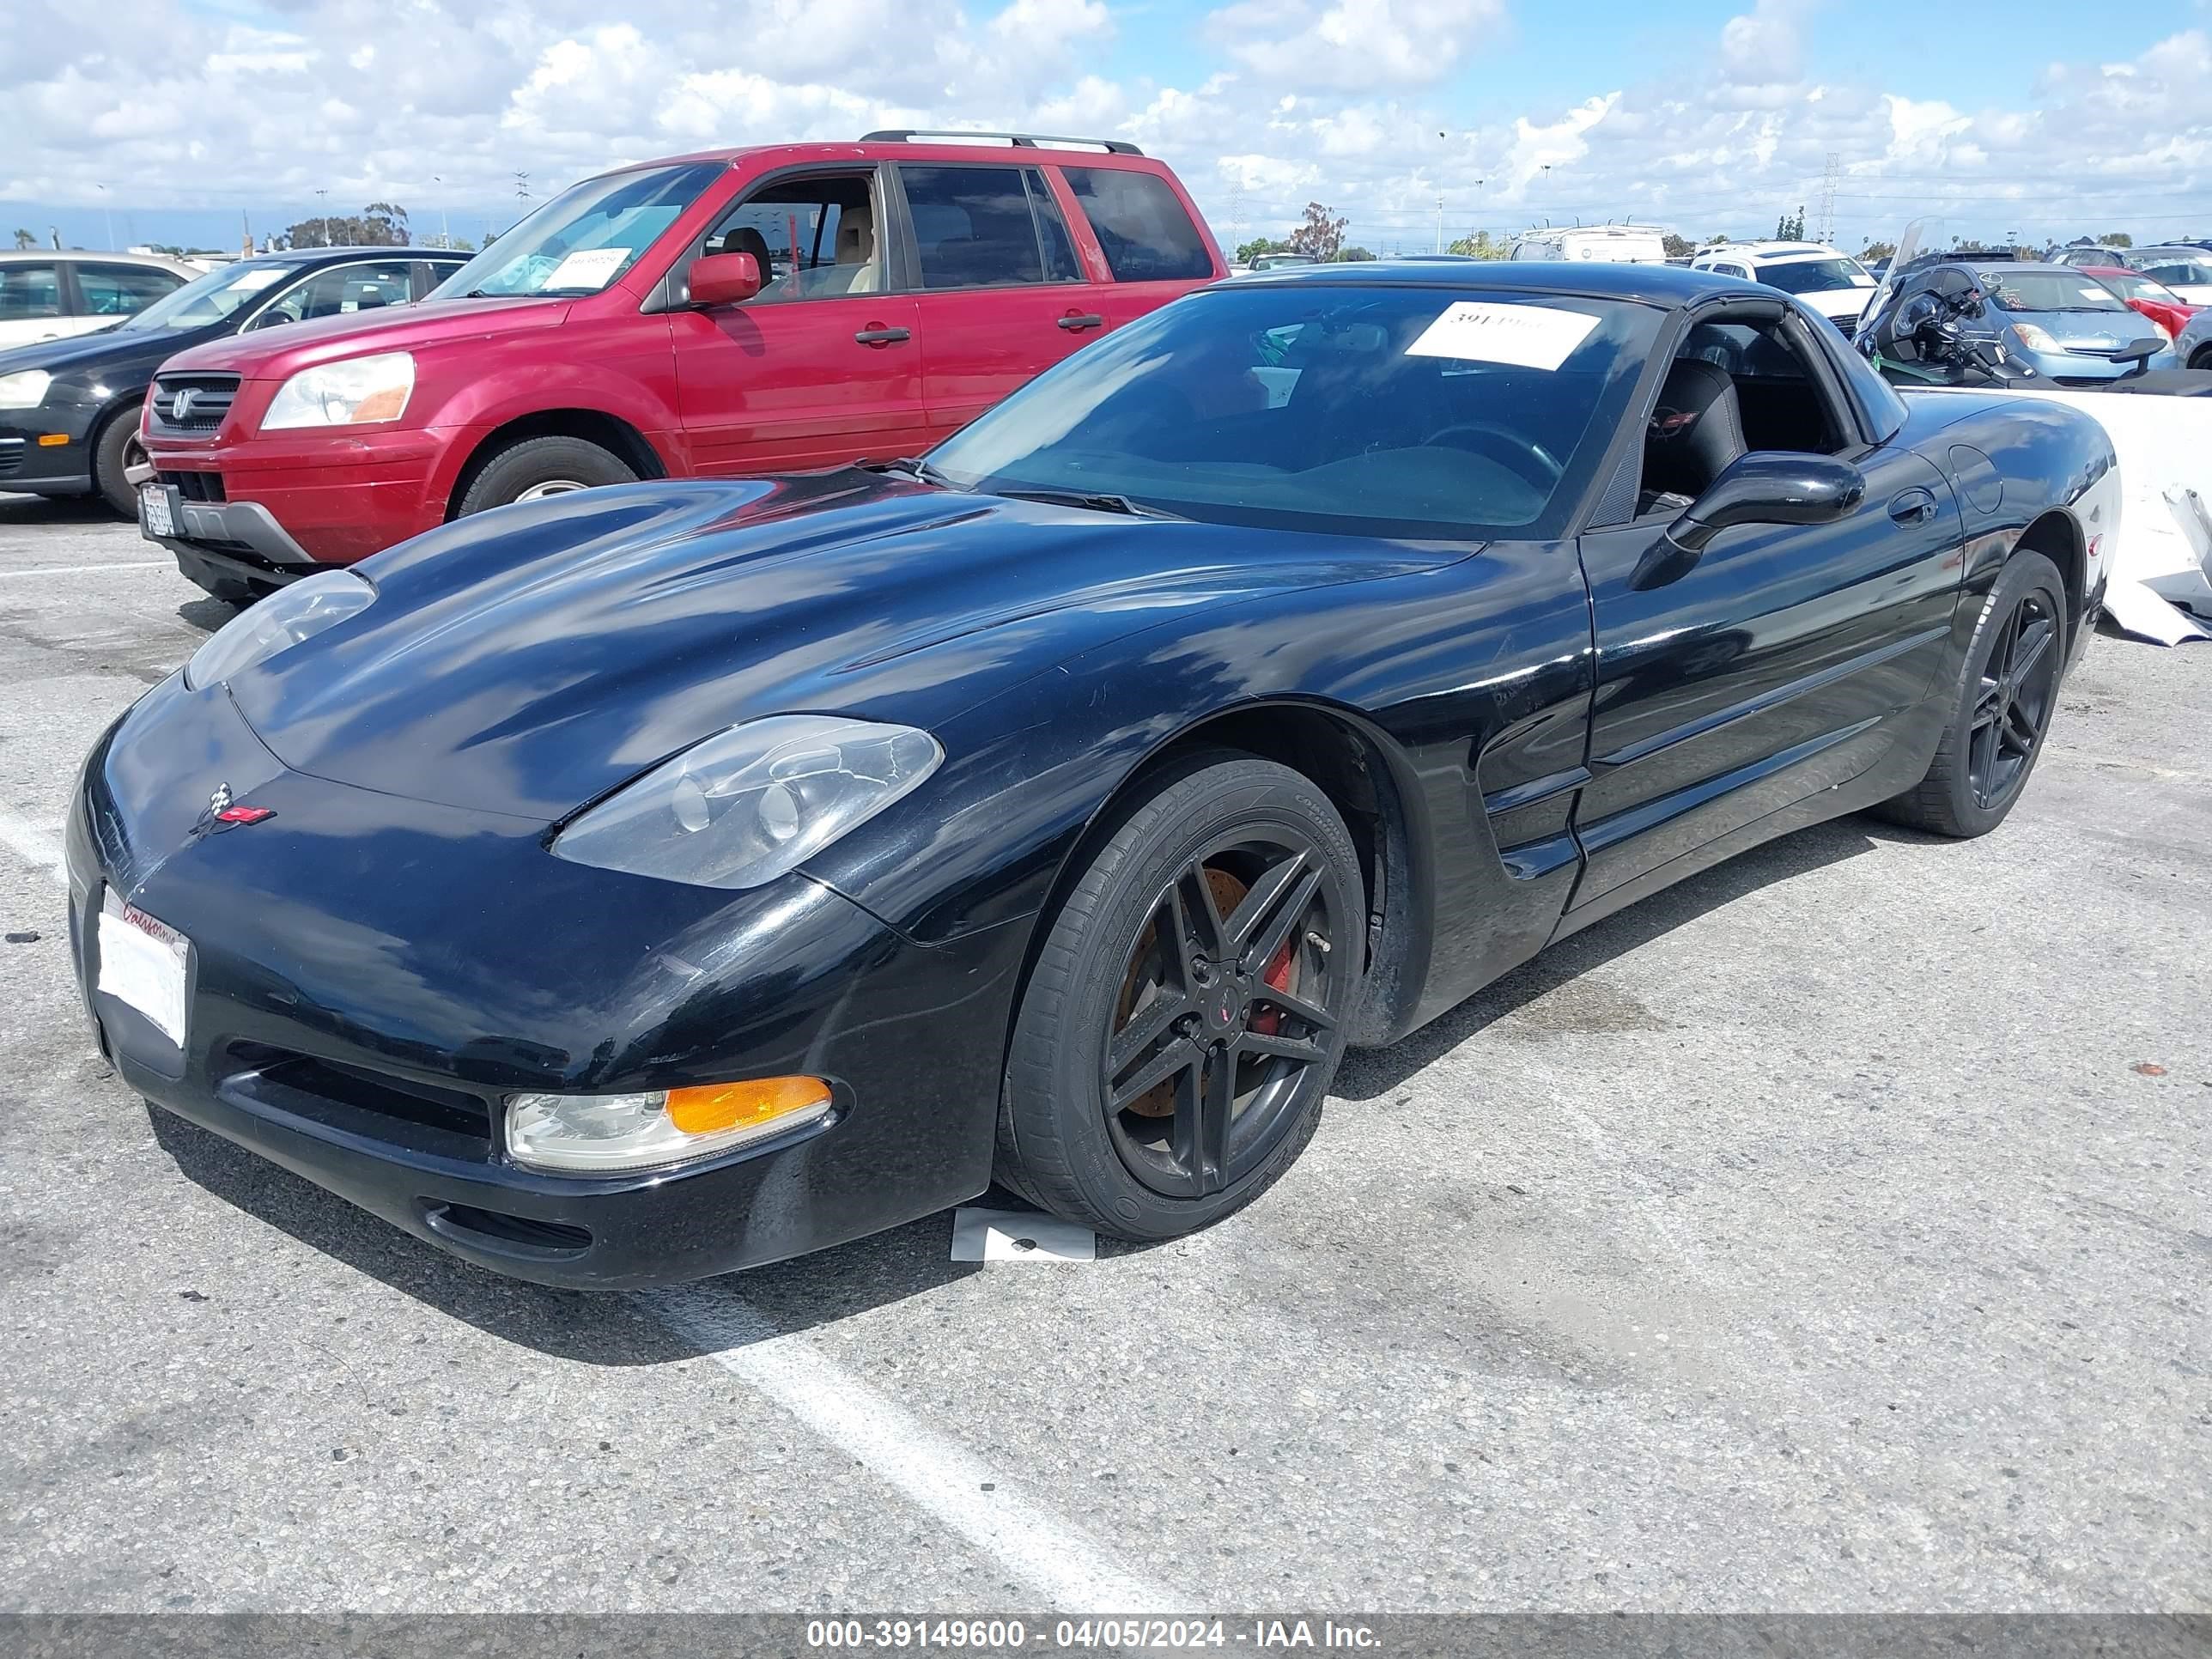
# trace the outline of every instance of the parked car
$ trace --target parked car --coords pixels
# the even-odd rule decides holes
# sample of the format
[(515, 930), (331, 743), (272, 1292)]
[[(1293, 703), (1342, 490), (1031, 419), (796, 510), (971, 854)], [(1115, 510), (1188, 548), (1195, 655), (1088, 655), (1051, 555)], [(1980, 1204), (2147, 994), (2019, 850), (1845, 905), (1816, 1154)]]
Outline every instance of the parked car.
[[(2008, 354), (2025, 359), (2057, 387), (2095, 386), (2139, 372), (2179, 367), (2170, 341), (2154, 322), (2133, 310), (2119, 295), (2082, 269), (2039, 263), (1961, 264), (1947, 258), (1939, 263), (1965, 270), (1987, 299), (1984, 314), (1963, 325), (1969, 336), (2001, 344)], [(2139, 349), (2147, 340), (2159, 349), (2144, 362)]]
[(466, 260), (464, 254), (429, 249), (353, 247), (307, 250), (233, 262), (171, 290), (155, 303), (94, 335), (0, 351), (0, 489), (57, 495), (96, 492), (125, 517), (137, 513), (137, 487), (151, 480), (140, 434), (142, 404), (157, 368), (183, 349), (241, 334), (316, 318), (351, 316), (421, 298)]
[(1694, 268), (1748, 279), (1793, 294), (1841, 326), (1856, 321), (1879, 283), (1857, 261), (1826, 245), (1798, 241), (1766, 241), (1723, 246), (1700, 252), (1692, 261)]
[(2104, 269), (2127, 266), (2130, 250), (2104, 245), (2079, 245), (2051, 250), (2044, 262), (2084, 269), (2092, 268)]
[(757, 474), (917, 453), (963, 425), (1060, 356), (1225, 271), (1211, 235), (1171, 171), (1127, 143), (1005, 136), (997, 149), (895, 131), (862, 139), (714, 152), (629, 166), (571, 187), (475, 257), (421, 311), (392, 319), (333, 319), (266, 342), (247, 337), (185, 353), (161, 373), (144, 434), (158, 479), (143, 495), (143, 526), (209, 592), (238, 601), (313, 571), (351, 562), (454, 518), (495, 506), (637, 478)]
[(1666, 233), (1659, 228), (1625, 224), (1610, 224), (1589, 227), (1547, 228), (1528, 230), (1515, 240), (1510, 256), (1514, 260), (1546, 261), (1594, 261), (1662, 264), (1668, 263), (1664, 241)]
[(2178, 338), (2192, 314), (2203, 307), (2186, 302), (2162, 283), (2142, 273), (2123, 268), (2088, 267), (2078, 267), (2113, 289), (2130, 307), (2158, 325), (2171, 340)]
[(235, 619), (103, 733), (78, 777), (65, 838), (73, 963), (104, 1054), (129, 1087), (443, 1249), (499, 1273), (582, 1287), (692, 1279), (827, 1247), (1008, 1186), (1109, 1237), (1159, 1241), (1214, 1223), (1262, 1194), (1305, 1148), (1346, 1048), (1395, 1042), (1559, 939), (1769, 837), (1866, 807), (1949, 836), (1992, 830), (2023, 796), (2103, 590), (2121, 481), (2098, 422), (2057, 404), (1892, 392), (1814, 313), (1704, 273), (1598, 264), (1401, 262), (1265, 272), (1197, 291), (1076, 355), (915, 463), (777, 480), (655, 480), (460, 520), (352, 571), (319, 574)]
[(75, 251), (0, 252), (0, 349), (76, 336), (106, 328), (140, 311), (199, 275), (191, 266), (163, 257)]
[(1253, 271), (1259, 271), (1316, 264), (1319, 262), (1315, 255), (1304, 253), (1279, 252), (1261, 253), (1255, 256), (1247, 269)]
[(2193, 305), (2212, 305), (2212, 253), (2192, 246), (2181, 245), (2131, 250), (2124, 261), (2126, 266), (2169, 288), (2185, 302)]
[(2212, 370), (2212, 307), (2196, 309), (2175, 339), (2175, 355), (2180, 362), (2191, 368)]

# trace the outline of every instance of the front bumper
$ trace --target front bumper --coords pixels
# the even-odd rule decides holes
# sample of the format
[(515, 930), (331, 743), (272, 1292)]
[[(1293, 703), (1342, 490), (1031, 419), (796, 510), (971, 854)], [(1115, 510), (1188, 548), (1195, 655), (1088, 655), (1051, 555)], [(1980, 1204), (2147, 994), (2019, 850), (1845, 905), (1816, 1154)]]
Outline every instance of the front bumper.
[[(556, 1285), (609, 1288), (693, 1279), (818, 1249), (935, 1212), (984, 1191), (990, 1177), (1002, 1042), (1026, 930), (1004, 927), (939, 949), (913, 945), (851, 902), (800, 876), (738, 894), (622, 876), (551, 858), (539, 823), (404, 799), (288, 771), (246, 726), (222, 687), (191, 692), (175, 676), (144, 697), (95, 747), (78, 787), (68, 830), (72, 957), (101, 1048), (125, 1081), (154, 1102), (289, 1169), (437, 1247), (499, 1272)], [(831, 1118), (691, 1167), (614, 1176), (548, 1176), (510, 1163), (499, 1133), (505, 1095), (520, 1090), (601, 1092), (798, 1073), (829, 1078), (836, 1103)], [(183, 1044), (99, 986), (99, 914), (106, 887), (191, 939)], [(207, 833), (201, 815), (216, 783), (276, 816), (252, 827)]]
[[(190, 500), (255, 508), (255, 529), (273, 529), (300, 562), (313, 569), (350, 564), (441, 524), (450, 444), (457, 434), (440, 428), (354, 434), (324, 433), (252, 434), (210, 442), (151, 433), (147, 439), (148, 453), (161, 481)], [(206, 533), (179, 523), (180, 535), (164, 545), (262, 563), (261, 580), (283, 579), (290, 564), (270, 556), (265, 530), (260, 541), (214, 532), (237, 527), (230, 520), (208, 520)]]
[(88, 441), (99, 410), (70, 402), (44, 404), (34, 409), (0, 410), (0, 490), (41, 494), (82, 494), (92, 489), (92, 446)]

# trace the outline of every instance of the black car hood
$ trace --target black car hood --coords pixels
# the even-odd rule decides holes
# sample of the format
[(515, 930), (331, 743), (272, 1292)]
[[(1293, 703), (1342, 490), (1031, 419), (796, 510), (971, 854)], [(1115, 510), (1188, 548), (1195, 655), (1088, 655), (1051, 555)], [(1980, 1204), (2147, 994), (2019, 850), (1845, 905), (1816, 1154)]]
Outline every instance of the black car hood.
[(210, 337), (208, 329), (133, 331), (112, 326), (89, 334), (31, 343), (0, 352), (0, 374), (29, 369), (42, 369), (58, 376), (73, 370), (101, 368), (110, 364), (144, 357), (155, 364)]
[(359, 615), (232, 679), (233, 696), (259, 735), (294, 769), (396, 794), (544, 820), (558, 819), (706, 736), (746, 720), (783, 712), (844, 712), (929, 727), (1093, 646), (1183, 614), (1272, 590), (1359, 580), (1465, 557), (1471, 549), (1151, 520), (921, 487), (853, 470), (772, 482), (666, 482), (614, 488), (500, 510), (449, 525), (359, 566), (379, 596)]

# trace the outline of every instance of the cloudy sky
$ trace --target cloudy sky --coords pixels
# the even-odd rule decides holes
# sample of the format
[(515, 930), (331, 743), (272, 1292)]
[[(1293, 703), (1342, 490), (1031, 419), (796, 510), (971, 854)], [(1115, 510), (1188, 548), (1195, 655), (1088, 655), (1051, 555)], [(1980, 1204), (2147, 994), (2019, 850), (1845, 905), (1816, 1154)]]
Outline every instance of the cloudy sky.
[(1698, 236), (1763, 233), (1802, 202), (1817, 225), (1830, 156), (1837, 240), (1854, 247), (1932, 208), (1960, 234), (2039, 239), (2118, 229), (2147, 237), (2212, 236), (2212, 0), (2160, 0), (2091, 9), (2056, 0), (1929, 6), (1923, 0), (3, 0), (0, 15), (0, 239), (17, 224), (91, 246), (138, 239), (236, 243), (240, 210), (262, 231), (313, 215), (320, 187), (334, 211), (386, 198), (408, 206), (418, 230), (473, 235), (514, 217), (518, 168), (536, 198), (609, 163), (718, 145), (797, 137), (850, 137), (878, 125), (1000, 127), (1131, 137), (1178, 167), (1222, 236), (1280, 231), (1310, 198), (1332, 204), (1370, 248), (1422, 250), (1443, 234), (1629, 215)]

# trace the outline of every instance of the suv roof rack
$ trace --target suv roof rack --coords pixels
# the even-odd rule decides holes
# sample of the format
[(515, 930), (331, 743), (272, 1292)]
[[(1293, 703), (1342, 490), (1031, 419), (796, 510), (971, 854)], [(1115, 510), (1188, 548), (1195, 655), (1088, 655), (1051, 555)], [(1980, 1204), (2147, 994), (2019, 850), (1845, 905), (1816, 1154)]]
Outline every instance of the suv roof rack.
[(884, 130), (865, 132), (860, 143), (907, 143), (933, 139), (960, 141), (985, 140), (1000, 141), (1013, 148), (1038, 148), (1071, 145), (1100, 149), (1110, 154), (1140, 156), (1144, 154), (1137, 145), (1127, 141), (1018, 133), (962, 130)]

